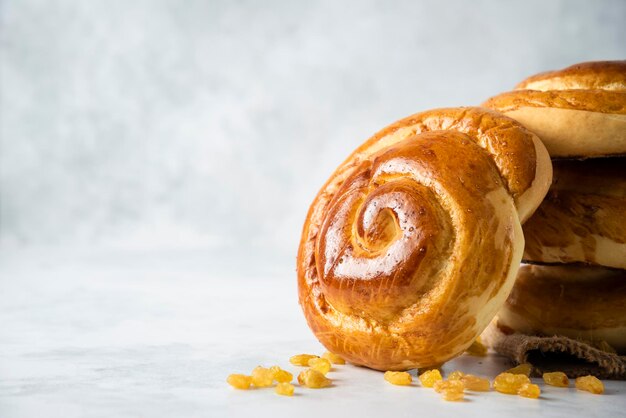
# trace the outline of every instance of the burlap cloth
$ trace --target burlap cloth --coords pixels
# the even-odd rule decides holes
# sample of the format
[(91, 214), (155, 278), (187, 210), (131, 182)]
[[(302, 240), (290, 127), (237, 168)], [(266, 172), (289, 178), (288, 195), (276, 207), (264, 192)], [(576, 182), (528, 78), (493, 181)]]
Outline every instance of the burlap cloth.
[(516, 333), (506, 335), (492, 322), (484, 332), (481, 337), (484, 343), (499, 353), (509, 358), (516, 363), (532, 363), (534, 376), (541, 376), (543, 372), (556, 371), (562, 371), (572, 378), (591, 374), (602, 379), (626, 380), (626, 357), (600, 350), (584, 342), (561, 336), (542, 337), (538, 336), (532, 336)]

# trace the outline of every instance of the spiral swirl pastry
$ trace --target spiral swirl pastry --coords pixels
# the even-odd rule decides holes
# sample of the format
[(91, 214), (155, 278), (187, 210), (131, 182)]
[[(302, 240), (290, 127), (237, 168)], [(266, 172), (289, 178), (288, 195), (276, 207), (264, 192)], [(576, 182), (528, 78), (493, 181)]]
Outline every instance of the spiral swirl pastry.
[(503, 304), (512, 287), (524, 246), (521, 224), (539, 205), (550, 185), (552, 170), (547, 152), (538, 138), (515, 121), (496, 112), (481, 108), (451, 108), (433, 110), (413, 115), (385, 128), (363, 144), (339, 167), (322, 188), (311, 205), (304, 227), (297, 260), (299, 299), (309, 326), (323, 345), (354, 363), (381, 370), (398, 370), (439, 365), (464, 351), (479, 335)]

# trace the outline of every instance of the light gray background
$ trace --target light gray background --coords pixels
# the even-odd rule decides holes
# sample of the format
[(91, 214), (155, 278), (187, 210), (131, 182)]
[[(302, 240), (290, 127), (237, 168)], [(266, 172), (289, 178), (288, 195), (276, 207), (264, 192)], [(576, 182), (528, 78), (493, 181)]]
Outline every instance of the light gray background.
[(5, 1), (1, 3), (0, 98), (0, 237), (5, 249), (26, 246), (73, 246), (137, 248), (208, 247), (269, 252), (292, 264), (307, 207), (320, 185), (351, 150), (379, 128), (401, 117), (427, 108), (475, 104), (512, 86), (527, 75), (587, 60), (626, 58), (626, 1), (268, 1)]

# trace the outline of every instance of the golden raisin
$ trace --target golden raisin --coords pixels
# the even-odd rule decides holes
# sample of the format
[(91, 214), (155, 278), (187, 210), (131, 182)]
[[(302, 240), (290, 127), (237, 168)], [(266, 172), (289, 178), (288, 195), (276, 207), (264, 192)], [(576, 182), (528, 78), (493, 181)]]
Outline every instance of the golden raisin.
[(530, 376), (532, 369), (532, 365), (528, 363), (523, 363), (516, 366), (514, 367), (505, 371), (505, 373), (510, 373), (512, 374)]
[(549, 372), (543, 374), (543, 379), (545, 383), (552, 386), (561, 387), (569, 387), (569, 380), (566, 374), (562, 372)]
[(459, 380), (439, 380), (434, 383), (433, 387), (436, 392), (441, 393), (446, 390), (453, 391), (459, 391), (464, 392), (464, 384)]
[(228, 376), (227, 381), (228, 384), (237, 389), (246, 390), (250, 388), (251, 382), (251, 377), (241, 374), (232, 374)]
[(407, 372), (386, 371), (384, 374), (384, 379), (390, 383), (396, 385), (410, 385), (412, 381), (412, 376)]
[(590, 392), (594, 394), (602, 394), (604, 391), (604, 386), (602, 382), (594, 376), (588, 375), (587, 376), (579, 377), (575, 379), (575, 385), (578, 390)]
[(422, 386), (430, 388), (434, 386), (435, 382), (443, 380), (440, 372), (437, 368), (423, 372), (420, 376), (419, 374), (419, 379), (422, 385)]
[(290, 358), (290, 363), (297, 366), (308, 366), (309, 359), (316, 358), (319, 356), (308, 354), (297, 354), (299, 355), (295, 355)]
[(331, 385), (331, 381), (318, 371), (312, 369), (308, 369), (301, 372), (298, 376), (298, 381), (300, 384), (309, 388), (314, 388), (314, 389), (327, 387)]
[(537, 398), (539, 397), (541, 392), (539, 386), (535, 384), (529, 383), (525, 383), (518, 389), (517, 394), (523, 397), (532, 398)]
[(317, 357), (309, 360), (308, 365), (311, 369), (316, 370), (324, 375), (325, 375), (329, 372), (331, 368), (331, 364), (329, 360), (322, 358)]
[(433, 387), (435, 391), (442, 394), (442, 398), (447, 401), (458, 401), (463, 399), (464, 395), (464, 384), (459, 380), (439, 380), (434, 383)]
[(442, 394), (442, 398), (447, 401), (459, 401), (463, 399), (464, 397), (464, 393), (463, 391), (459, 391), (446, 389), (447, 390), (443, 390)]
[(530, 383), (530, 379), (526, 376), (522, 374), (514, 374), (505, 372), (498, 375), (494, 380), (493, 386), (495, 390), (501, 393), (510, 394), (517, 394), (518, 390), (526, 383)]
[(467, 348), (466, 353), (474, 356), (485, 356), (487, 353), (487, 347), (482, 344), (481, 339), (479, 336), (471, 345)]
[(473, 375), (466, 375), (461, 378), (461, 381), (464, 385), (467, 390), (474, 391), (490, 391), (490, 382), (488, 379)]
[(287, 396), (293, 396), (294, 390), (295, 389), (293, 385), (289, 383), (283, 382), (279, 383), (278, 383), (275, 389), (275, 393), (280, 395)]
[(461, 371), (457, 370), (452, 372), (447, 376), (448, 380), (461, 380), (465, 375), (466, 374)]
[(256, 366), (258, 367), (254, 368), (251, 374), (251, 381), (255, 386), (260, 388), (265, 387), (269, 387), (273, 385), (273, 373), (270, 371), (271, 370), (261, 366)]
[(292, 381), (293, 377), (293, 375), (289, 372), (280, 368), (279, 366), (273, 366), (269, 369), (272, 375), (273, 380), (274, 380), (279, 383), (288, 383)]
[(345, 359), (338, 355), (328, 351), (322, 355), (322, 357), (328, 360), (333, 364), (338, 365), (343, 365), (346, 363)]

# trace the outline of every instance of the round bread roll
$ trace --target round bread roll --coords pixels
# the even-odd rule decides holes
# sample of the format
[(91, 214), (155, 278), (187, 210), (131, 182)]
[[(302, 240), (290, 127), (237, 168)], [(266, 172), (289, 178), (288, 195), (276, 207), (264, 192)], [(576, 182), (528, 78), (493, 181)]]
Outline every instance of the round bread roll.
[(299, 300), (310, 328), (325, 347), (354, 363), (381, 370), (401, 370), (438, 365), (463, 352), (477, 337), (500, 309), (512, 287), (524, 246), (520, 220), (529, 216), (543, 199), (551, 181), (551, 164), (547, 152), (538, 138), (517, 122), (491, 110), (479, 108), (452, 108), (428, 111), (405, 118), (380, 131), (362, 145), (334, 172), (313, 201), (304, 225), (297, 261)]
[(538, 263), (564, 263), (581, 262), (617, 268), (626, 269), (626, 158), (615, 157), (580, 161), (553, 161), (554, 174), (553, 183), (547, 196), (533, 216), (523, 225), (526, 242), (523, 260)]
[(497, 110), (519, 121), (541, 138), (552, 157), (593, 157), (626, 154), (626, 61), (584, 62), (561, 70), (542, 73), (531, 77), (518, 84), (514, 90), (491, 98), (482, 105)]
[(594, 345), (599, 345), (603, 342), (607, 343), (618, 352), (626, 352), (626, 271), (576, 265), (550, 266), (523, 265), (520, 269), (513, 290), (496, 319), (497, 327), (507, 335), (515, 332), (528, 335), (547, 336), (559, 335), (588, 342)]

